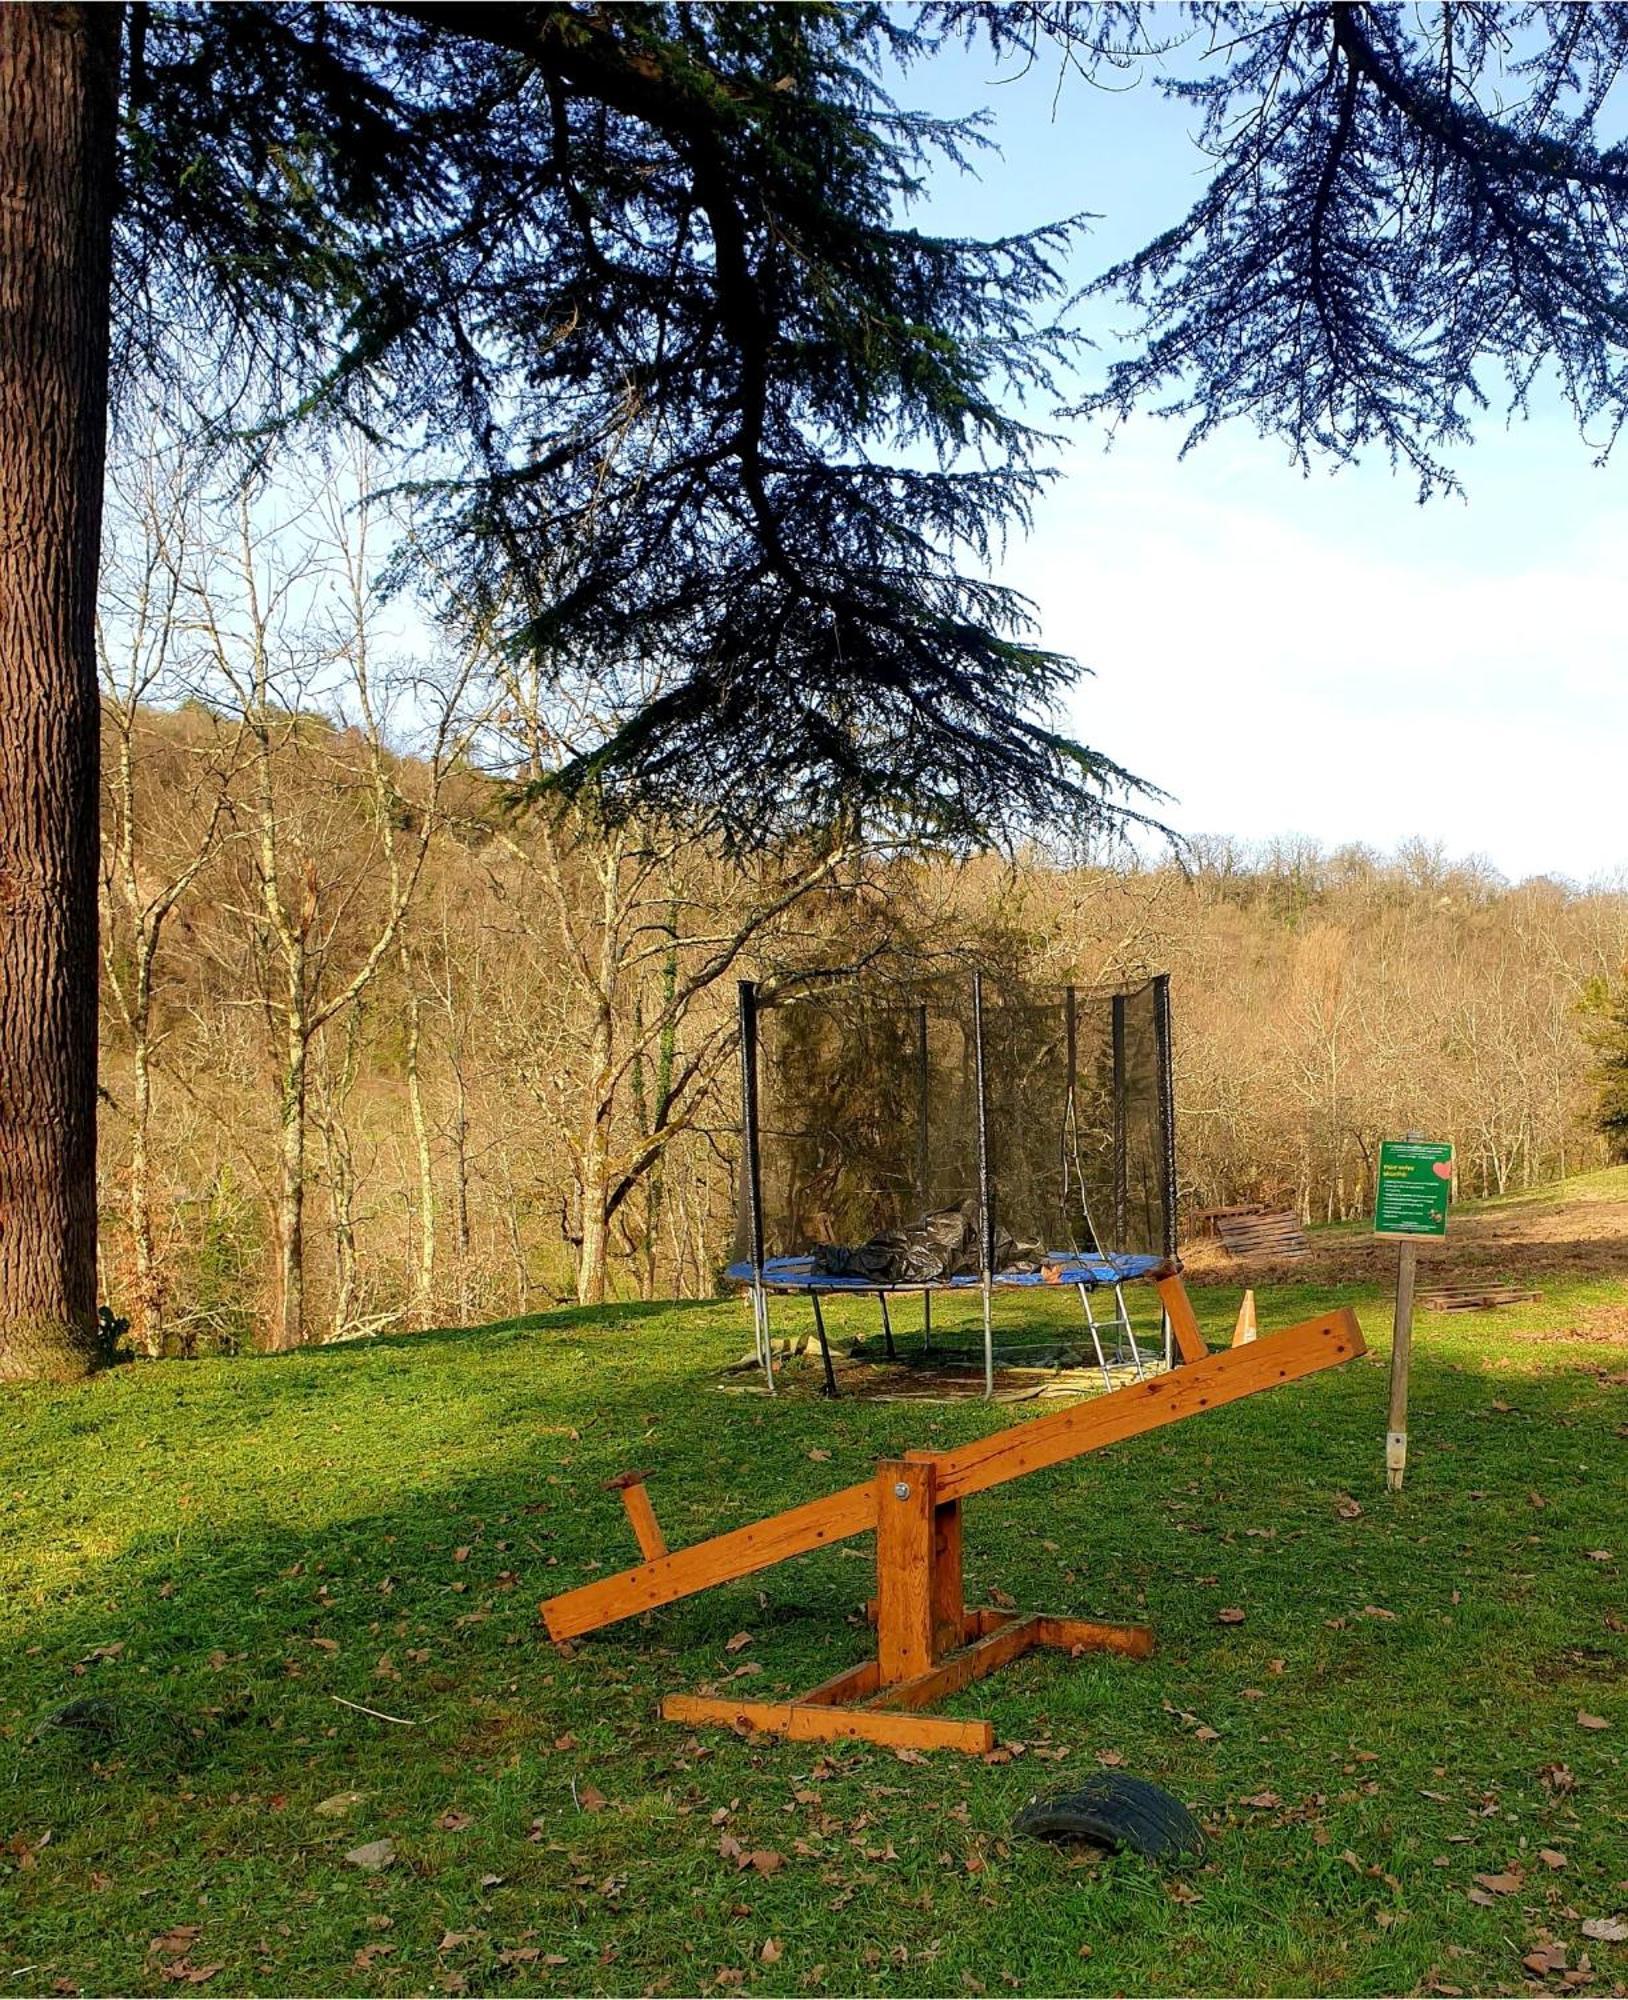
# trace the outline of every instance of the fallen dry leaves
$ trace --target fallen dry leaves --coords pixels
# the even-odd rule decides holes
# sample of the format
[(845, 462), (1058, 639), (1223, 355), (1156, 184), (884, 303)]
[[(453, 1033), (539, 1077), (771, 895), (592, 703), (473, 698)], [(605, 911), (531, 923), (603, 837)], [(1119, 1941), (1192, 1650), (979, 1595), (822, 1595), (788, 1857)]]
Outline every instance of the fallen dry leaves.
[(784, 1857), (780, 1852), (770, 1849), (747, 1849), (731, 1835), (724, 1833), (719, 1840), (716, 1850), (722, 1858), (734, 1861), (738, 1873), (750, 1869), (763, 1876), (774, 1874), (784, 1865)]
[(222, 1961), (196, 1966), (191, 1963), (190, 1953), (201, 1934), (202, 1925), (191, 1924), (175, 1926), (150, 1940), (147, 1956), (159, 1959), (162, 1976), (171, 1982), (197, 1984), (205, 1983), (222, 1969)]

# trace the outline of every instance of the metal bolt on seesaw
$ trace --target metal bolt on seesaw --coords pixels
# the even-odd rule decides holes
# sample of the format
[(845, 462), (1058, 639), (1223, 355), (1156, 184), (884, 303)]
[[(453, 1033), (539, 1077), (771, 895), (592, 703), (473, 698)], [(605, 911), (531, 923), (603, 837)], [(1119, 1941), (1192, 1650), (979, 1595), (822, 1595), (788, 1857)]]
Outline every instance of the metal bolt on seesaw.
[(1109, 1651), (1145, 1659), (1154, 1644), (1150, 1627), (966, 1607), (962, 1579), (962, 1502), (973, 1494), (1355, 1358), (1367, 1350), (1355, 1313), (1345, 1307), (1214, 1354), (1206, 1348), (1174, 1260), (1153, 1274), (1182, 1362), (1178, 1369), (947, 1451), (919, 1451), (879, 1462), (872, 1479), (684, 1549), (669, 1551), (640, 1472), (616, 1479), (644, 1561), (634, 1568), (550, 1598), (539, 1606), (549, 1634), (559, 1643), (861, 1533), (876, 1533), (876, 1655), (794, 1700), (773, 1703), (728, 1696), (668, 1695), (660, 1704), (665, 1720), (758, 1730), (796, 1740), (855, 1738), (897, 1747), (985, 1753), (995, 1745), (992, 1724), (920, 1712), (1037, 1647)]

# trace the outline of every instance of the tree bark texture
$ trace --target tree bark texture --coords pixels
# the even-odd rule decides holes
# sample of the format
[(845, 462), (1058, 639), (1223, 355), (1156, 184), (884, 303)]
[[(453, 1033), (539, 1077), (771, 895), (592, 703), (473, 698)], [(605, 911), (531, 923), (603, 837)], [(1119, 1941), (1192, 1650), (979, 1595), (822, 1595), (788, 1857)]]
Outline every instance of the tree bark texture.
[(101, 1359), (96, 1316), (97, 905), (99, 710), (94, 631), (107, 414), (110, 224), (120, 7), (37, 5), (0, 6), (0, 1379), (76, 1378)]
[(303, 1228), (306, 1185), (306, 1153), (310, 1032), (304, 1013), (304, 951), (298, 953), (289, 970), (285, 1061), (281, 1089), (281, 1148), (277, 1219), (279, 1254), (277, 1316), (266, 1343), (271, 1351), (291, 1351), (304, 1341), (304, 1273)]

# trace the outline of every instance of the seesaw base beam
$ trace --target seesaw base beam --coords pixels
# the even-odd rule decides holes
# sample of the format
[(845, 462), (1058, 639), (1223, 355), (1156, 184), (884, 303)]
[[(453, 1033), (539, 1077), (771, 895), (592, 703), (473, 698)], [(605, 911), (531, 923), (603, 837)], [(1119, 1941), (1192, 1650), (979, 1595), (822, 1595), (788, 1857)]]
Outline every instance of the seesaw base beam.
[(867, 1661), (793, 1701), (776, 1703), (719, 1696), (680, 1695), (664, 1697), (659, 1708), (664, 1719), (687, 1724), (718, 1725), (795, 1740), (861, 1740), (892, 1748), (947, 1749), (980, 1756), (995, 1749), (995, 1732), (991, 1723), (921, 1714), (922, 1709), (982, 1679), (1036, 1647), (1056, 1648), (1074, 1655), (1086, 1650), (1107, 1650), (1137, 1659), (1148, 1657), (1154, 1641), (1149, 1627), (982, 1610), (964, 1612), (963, 1629), (968, 1642), (926, 1671), (884, 1686), (877, 1660)]
[(680, 1723), (721, 1725), (744, 1732), (758, 1732), (792, 1740), (836, 1741), (851, 1738), (889, 1747), (922, 1750), (949, 1749), (979, 1756), (994, 1748), (994, 1730), (987, 1721), (954, 1719), (798, 1702), (777, 1703), (731, 1700), (726, 1698), (678, 1695), (664, 1697), (659, 1708), (664, 1719)]
[(994, 1747), (993, 1725), (920, 1713), (1039, 1646), (1069, 1651), (1104, 1650), (1143, 1659), (1153, 1650), (1148, 1627), (966, 1608), (963, 1598), (961, 1504), (938, 1499), (939, 1454), (920, 1452), (878, 1464), (875, 1482), (878, 1593), (872, 1610), (877, 1630), (877, 1656), (828, 1680), (799, 1700), (777, 1703), (704, 1695), (667, 1697), (661, 1704), (662, 1717), (677, 1722), (716, 1724), (798, 1740), (860, 1739), (897, 1748), (954, 1750), (983, 1755)]

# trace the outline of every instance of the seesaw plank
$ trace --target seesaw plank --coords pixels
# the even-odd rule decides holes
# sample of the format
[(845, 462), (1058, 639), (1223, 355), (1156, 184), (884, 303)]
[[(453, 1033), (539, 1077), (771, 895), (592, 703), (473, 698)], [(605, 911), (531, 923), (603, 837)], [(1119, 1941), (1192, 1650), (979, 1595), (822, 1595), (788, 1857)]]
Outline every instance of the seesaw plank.
[(1207, 1360), (1209, 1352), (1202, 1335), (1187, 1291), (1178, 1274), (1156, 1279), (1156, 1288), (1184, 1364), (1196, 1364)]
[(862, 1483), (545, 1601), (541, 1608), (550, 1636), (558, 1642), (665, 1604), (723, 1582), (748, 1575), (786, 1559), (872, 1529), (876, 1522), (875, 1481), (869, 1478)]
[[(1341, 1309), (1151, 1380), (1010, 1428), (935, 1457), (936, 1500), (941, 1505), (1351, 1359), (1367, 1351), (1354, 1313)], [(876, 1485), (874, 1479), (547, 1600), (540, 1606), (551, 1638), (565, 1640), (876, 1527)]]
[(1026, 1474), (1344, 1362), (1367, 1351), (1354, 1313), (1343, 1308), (1143, 1383), (1132, 1384), (1088, 1404), (1076, 1405), (942, 1453), (936, 1462), (938, 1501), (958, 1500)]

